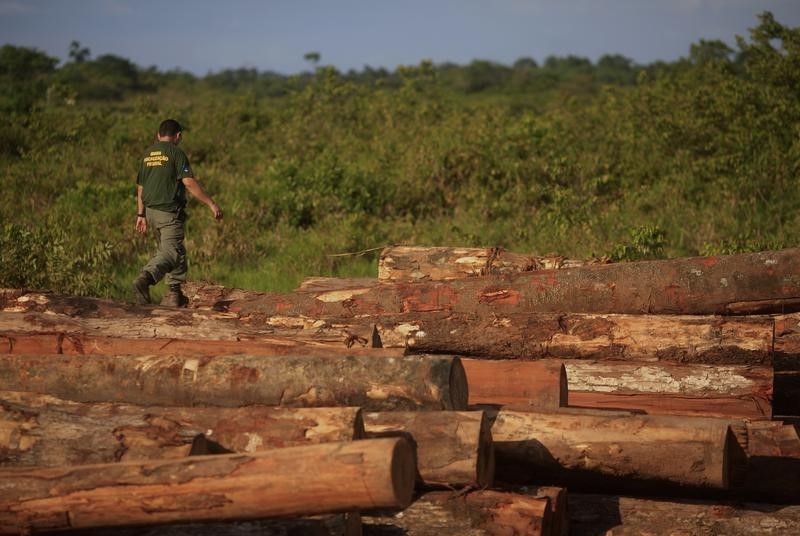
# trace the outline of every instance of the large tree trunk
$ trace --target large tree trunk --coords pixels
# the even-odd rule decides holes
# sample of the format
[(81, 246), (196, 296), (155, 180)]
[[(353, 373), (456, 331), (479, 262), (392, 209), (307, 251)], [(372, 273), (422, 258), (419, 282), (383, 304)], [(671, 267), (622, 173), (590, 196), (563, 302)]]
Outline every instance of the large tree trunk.
[(608, 361), (571, 360), (565, 362), (569, 391), (569, 406), (581, 407), (641, 410), (650, 414), (663, 414), (750, 418), (768, 418), (772, 416), (771, 402), (773, 386), (773, 373), (771, 368), (730, 365), (679, 365), (660, 363), (623, 363)]
[(769, 312), (788, 312), (800, 310), (800, 249), (789, 249), (780, 251), (715, 257), (705, 257), (599, 265), (560, 270), (547, 270), (502, 276), (485, 276), (444, 282), (396, 283), (359, 289), (270, 295), (231, 302), (228, 308), (243, 315), (262, 314), (270, 315), (291, 313), (315, 318), (442, 311), (460, 313), (499, 314), (570, 311), (575, 313), (666, 314), (727, 314)]
[(238, 408), (132, 406), (116, 404), (71, 402), (33, 392), (0, 392), (0, 466), (43, 466), (76, 465), (155, 459), (181, 458), (189, 454), (197, 443), (197, 437), (202, 436), (230, 451), (250, 453), (274, 448), (359, 439), (364, 437), (364, 427), (360, 409), (352, 407), (330, 408), (280, 408), (257, 406)]
[[(75, 298), (50, 294), (23, 295), (31, 299), (0, 312), (0, 332), (7, 338), (19, 334), (48, 333), (75, 336), (83, 335), (147, 339), (191, 339), (196, 340), (255, 341), (274, 344), (290, 339), (310, 344), (346, 347), (355, 346), (373, 346), (375, 331), (372, 323), (365, 321), (344, 321), (313, 319), (278, 315), (269, 317), (251, 317), (242, 322), (235, 314), (172, 308), (147, 308), (122, 305), (93, 298)], [(80, 302), (80, 308), (71, 308), (64, 303)], [(42, 300), (33, 300), (38, 295)]]
[(359, 344), (367, 339), (361, 339), (349, 348), (341, 340), (335, 344), (291, 338), (270, 337), (257, 340), (219, 340), (156, 338), (131, 338), (95, 335), (79, 332), (52, 332), (32, 333), (0, 331), (0, 352), (10, 354), (131, 355), (166, 354), (190, 356), (245, 355), (258, 355), (262, 357), (301, 355), (329, 356), (334, 355), (375, 355), (401, 357), (406, 353), (401, 349), (384, 349), (377, 353), (373, 347), (363, 347)]
[(680, 500), (680, 501), (651, 500), (627, 497), (570, 493), (570, 534), (577, 536), (594, 536), (601, 534), (617, 536), (666, 535), (707, 535), (748, 536), (788, 534), (800, 534), (800, 506), (778, 507), (764, 504), (720, 503)]
[(243, 520), (270, 517), (345, 512), (356, 509), (385, 508), (402, 508), (408, 505), (413, 494), (414, 472), (413, 450), (407, 442), (399, 437), (278, 449), (252, 455), (238, 454), (193, 457), (176, 460), (28, 469), (5, 469), (0, 472), (0, 534), (16, 534), (20, 532), (110, 526), (148, 525), (173, 522)]
[(483, 411), (463, 412), (385, 412), (365, 414), (365, 426), (368, 437), (377, 437), (398, 435), (410, 439), (417, 448), (417, 461), (420, 483), (425, 486), (463, 487), (468, 486), (484, 487), (491, 486), (494, 478), (494, 453), (489, 422)]
[(563, 363), (548, 361), (525, 362), (510, 360), (497, 360), (491, 361), (471, 359), (462, 359), (469, 387), (469, 404), (474, 405), (488, 404), (495, 405), (521, 405), (546, 410), (566, 406), (568, 401), (568, 378)]
[(38, 392), (78, 401), (128, 402), (136, 404), (178, 406), (210, 405), (235, 407), (256, 404), (293, 407), (316, 407), (337, 405), (356, 406), (374, 410), (401, 409), (466, 409), (468, 396), (466, 378), (459, 358), (451, 356), (422, 356), (388, 357), (355, 355), (349, 356), (284, 356), (267, 358), (255, 356), (184, 357), (176, 356), (36, 355), (13, 355), (0, 355), (0, 390)]
[(364, 516), (365, 535), (386, 535), (403, 534), (409, 536), (433, 536), (448, 535), (471, 536), (541, 536), (553, 534), (551, 527), (551, 515), (548, 498), (482, 489), (464, 494), (447, 492), (430, 492), (421, 496), (404, 511), (394, 515)]
[(567, 259), (558, 255), (543, 256), (522, 254), (507, 251), (499, 247), (479, 248), (421, 247), (394, 246), (382, 249), (378, 266), (378, 278), (382, 281), (403, 281), (444, 280), (487, 275), (500, 275), (547, 269), (571, 268), (586, 265), (585, 261)]
[(495, 446), (498, 480), (525, 483), (530, 482), (592, 486), (600, 483), (604, 486), (651, 489), (655, 486), (667, 488), (669, 484), (723, 489), (728, 487), (731, 472), (734, 468), (730, 466), (731, 453), (737, 446), (728, 424), (718, 419), (614, 414), (568, 410), (553, 412), (525, 412), (502, 410), (497, 414), (492, 430)]
[(383, 347), (406, 347), (414, 353), (449, 353), (486, 358), (523, 359), (555, 358), (604, 359), (642, 361), (671, 361), (685, 363), (769, 364), (772, 360), (774, 320), (770, 317), (677, 316), (557, 313), (487, 315), (471, 313), (434, 313), (387, 315), (373, 318)]

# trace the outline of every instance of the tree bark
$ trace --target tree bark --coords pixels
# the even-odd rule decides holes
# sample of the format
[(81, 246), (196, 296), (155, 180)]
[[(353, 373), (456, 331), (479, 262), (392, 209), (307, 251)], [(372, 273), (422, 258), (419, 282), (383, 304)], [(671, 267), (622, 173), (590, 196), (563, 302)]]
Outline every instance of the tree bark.
[(181, 458), (191, 453), (196, 436), (203, 436), (232, 452), (251, 453), (275, 448), (360, 439), (364, 437), (364, 427), (360, 409), (352, 407), (332, 408), (282, 408), (251, 406), (245, 408), (177, 407), (139, 406), (103, 403), (88, 403), (72, 402), (33, 392), (0, 392), (0, 466), (43, 466), (76, 465), (155, 459)]
[(494, 453), (489, 421), (482, 411), (462, 412), (394, 412), (366, 413), (364, 418), (367, 437), (396, 436), (406, 437), (416, 446), (419, 483), (424, 486), (445, 486), (450, 488), (467, 486), (486, 487), (491, 486), (494, 478)]
[(367, 288), (343, 291), (278, 294), (231, 302), (228, 308), (245, 316), (253, 314), (290, 314), (314, 317), (339, 317), (441, 311), (458, 313), (499, 314), (548, 312), (643, 314), (745, 314), (800, 311), (800, 249), (788, 249), (779, 251), (715, 257), (704, 257), (598, 265), (560, 270), (546, 270), (499, 276), (484, 276), (444, 282), (396, 283)]
[(548, 269), (572, 268), (589, 264), (585, 261), (567, 259), (558, 255), (543, 256), (522, 254), (507, 251), (500, 247), (480, 248), (422, 247), (393, 246), (382, 250), (378, 266), (378, 278), (382, 281), (404, 282), (431, 280), (444, 280), (487, 275), (501, 275)]
[[(276, 345), (289, 339), (304, 342), (309, 345), (326, 345), (334, 347), (374, 346), (375, 331), (373, 324), (367, 321), (340, 321), (281, 316), (255, 316), (241, 322), (235, 314), (172, 308), (146, 308), (122, 305), (93, 298), (74, 298), (49, 294), (24, 295), (25, 298), (42, 297), (39, 301), (29, 300), (0, 312), (0, 331), (6, 340), (17, 334), (45, 333), (79, 335), (150, 339), (178, 339), (238, 341), (247, 340)], [(69, 308), (63, 303), (78, 300), (83, 308)]]
[(741, 536), (792, 534), (800, 533), (800, 506), (777, 507), (773, 505), (691, 501), (683, 500), (679, 501), (653, 500), (605, 495), (579, 494), (570, 492), (570, 534), (577, 536), (594, 536), (601, 534), (617, 536), (650, 534), (667, 535), (689, 535), (710, 536), (714, 535)]
[(192, 457), (174, 460), (28, 469), (5, 469), (0, 472), (0, 534), (15, 534), (28, 531), (155, 524), (176, 522), (242, 520), (270, 517), (332, 513), (374, 508), (403, 508), (409, 504), (413, 491), (414, 473), (413, 450), (404, 439), (382, 439), (293, 447), (249, 455), (239, 454)]
[(772, 414), (773, 373), (771, 368), (731, 365), (677, 365), (662, 363), (624, 363), (605, 361), (570, 360), (565, 362), (568, 381), (570, 406), (584, 407), (641, 410), (649, 414), (752, 418), (770, 418)]
[(459, 494), (444, 492), (430, 492), (423, 495), (402, 512), (395, 515), (369, 516), (364, 518), (365, 534), (374, 535), (404, 534), (408, 536), (438, 536), (452, 534), (463, 536), (503, 536), (507, 535), (534, 536), (553, 534), (550, 526), (551, 516), (548, 498), (488, 490)]
[(728, 464), (736, 442), (727, 423), (717, 419), (632, 415), (604, 415), (599, 413), (564, 410), (556, 412), (525, 412), (502, 410), (497, 414), (492, 431), (495, 444), (498, 479), (502, 481), (527, 483), (532, 480), (538, 483), (567, 484), (592, 486), (600, 482), (605, 486), (638, 487), (635, 481), (639, 480), (649, 488), (666, 484), (724, 489), (728, 487), (732, 467)]
[(465, 374), (459, 358), (451, 356), (423, 356), (389, 357), (356, 355), (346, 356), (283, 356), (267, 358), (255, 356), (182, 357), (176, 356), (36, 355), (12, 355), (0, 355), (0, 390), (37, 392), (83, 402), (124, 402), (149, 405), (184, 406), (207, 405), (236, 407), (254, 404), (291, 407), (358, 406), (373, 410), (402, 409), (466, 409), (468, 394)]
[[(483, 314), (435, 312), (398, 315), (385, 315), (373, 318), (383, 347), (407, 347), (411, 352), (428, 353), (456, 353), (460, 355), (499, 359), (538, 359), (542, 358), (631, 360), (636, 361), (665, 361), (704, 364), (770, 364), (772, 359), (774, 320), (768, 317), (679, 316), (552, 313)], [(800, 354), (800, 342), (796, 351)]]
[(546, 410), (566, 406), (568, 401), (568, 379), (564, 365), (559, 362), (547, 361), (526, 362), (510, 360), (495, 360), (491, 361), (471, 359), (462, 359), (469, 387), (469, 405), (489, 404), (494, 405), (521, 405)]

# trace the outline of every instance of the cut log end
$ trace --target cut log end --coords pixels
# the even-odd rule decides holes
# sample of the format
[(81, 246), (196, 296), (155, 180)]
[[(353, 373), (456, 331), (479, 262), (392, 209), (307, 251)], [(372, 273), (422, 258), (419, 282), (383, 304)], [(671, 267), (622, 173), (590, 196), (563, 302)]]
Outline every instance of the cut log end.
[(465, 410), (468, 406), (469, 392), (466, 372), (460, 358), (455, 357), (452, 361), (450, 372), (450, 407), (446, 409), (461, 410)]
[(400, 509), (404, 509), (409, 506), (413, 497), (414, 488), (416, 479), (416, 460), (414, 451), (410, 443), (404, 439), (397, 439), (393, 447), (392, 453), (391, 472), (390, 476), (393, 488), (396, 506)]

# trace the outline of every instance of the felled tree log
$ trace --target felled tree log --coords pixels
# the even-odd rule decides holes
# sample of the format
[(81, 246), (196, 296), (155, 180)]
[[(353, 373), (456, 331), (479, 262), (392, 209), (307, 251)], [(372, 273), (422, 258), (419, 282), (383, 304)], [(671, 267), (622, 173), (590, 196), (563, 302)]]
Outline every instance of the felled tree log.
[(474, 405), (488, 404), (497, 405), (522, 405), (547, 410), (566, 406), (568, 401), (568, 383), (564, 365), (560, 362), (546, 361), (525, 362), (512, 360), (492, 360), (462, 359), (469, 387), (469, 404)]
[(397, 438), (379, 439), (278, 449), (250, 455), (240, 454), (191, 457), (175, 460), (27, 469), (4, 469), (0, 471), (0, 534), (79, 528), (144, 525), (172, 522), (242, 520), (282, 516), (323, 514), (374, 508), (403, 508), (409, 504), (413, 492), (414, 472), (413, 450), (405, 440)]
[(224, 356), (212, 357), (72, 355), (12, 355), (0, 355), (0, 390), (39, 392), (70, 400), (89, 402), (124, 402), (148, 405), (183, 406), (206, 405), (235, 407), (256, 404), (293, 407), (356, 406), (375, 410), (398, 409), (466, 409), (468, 394), (465, 374), (459, 358), (451, 356), (421, 356), (389, 357), (356, 355), (346, 356), (280, 356), (268, 358), (256, 356)]
[[(323, 342), (296, 340), (292, 338), (266, 338), (255, 340), (227, 341), (195, 339), (106, 337), (76, 332), (25, 333), (14, 332), (0, 332), (0, 352), (10, 354), (49, 354), (94, 355), (100, 354), (131, 355), (166, 354), (190, 356), (247, 355), (258, 355), (262, 357), (269, 357), (293, 355), (314, 355), (318, 356), (345, 355), (376, 355), (376, 351), (371, 347), (362, 347), (361, 343), (367, 340), (360, 338), (352, 341), (354, 346), (348, 348), (344, 341), (338, 341), (335, 345)], [(401, 349), (384, 349), (379, 352), (381, 356), (387, 357), (391, 356), (400, 357), (406, 353)]]
[(293, 293), (233, 301), (228, 308), (245, 316), (253, 314), (292, 314), (313, 317), (373, 315), (440, 311), (460, 313), (498, 314), (571, 311), (576, 313), (665, 314), (746, 314), (800, 311), (800, 249), (788, 249), (779, 251), (716, 257), (704, 257), (585, 266), (578, 268), (529, 272), (500, 276), (484, 276), (444, 282), (396, 283), (344, 291)]
[(435, 313), (384, 315), (374, 319), (383, 347), (407, 347), (411, 352), (428, 353), (449, 353), (486, 358), (521, 359), (555, 358), (602, 359), (642, 361), (669, 361), (685, 363), (766, 364), (772, 363), (774, 321), (768, 317), (677, 316), (555, 313), (513, 314)]
[[(333, 514), (286, 519), (271, 519), (236, 522), (200, 523), (190, 523), (163, 525), (157, 525), (150, 527), (114, 527), (112, 536), (362, 536), (361, 516), (357, 511), (345, 514)], [(68, 536), (109, 536), (110, 532), (108, 528), (71, 530)]]
[(0, 466), (43, 466), (76, 465), (155, 459), (181, 458), (189, 454), (196, 436), (201, 435), (232, 452), (251, 453), (274, 448), (359, 439), (364, 438), (364, 427), (360, 409), (352, 407), (330, 408), (281, 408), (254, 406), (243, 408), (177, 407), (139, 406), (103, 403), (85, 403), (65, 401), (51, 396), (25, 392), (0, 392)]
[(650, 534), (667, 535), (721, 535), (738, 536), (792, 534), (800, 533), (800, 506), (779, 506), (762, 504), (720, 503), (683, 500), (679, 501), (652, 500), (617, 496), (570, 493), (570, 533), (579, 536), (591, 536), (602, 534), (617, 536)]
[(533, 497), (529, 495), (487, 490), (480, 490), (464, 494), (447, 492), (431, 492), (424, 494), (398, 515), (364, 516), (364, 525), (367, 529), (366, 534), (404, 534), (410, 536), (429, 536), (439, 534), (457, 534), (461, 536), (497, 536), (508, 535), (535, 536), (552, 534), (549, 501), (548, 497)]
[(483, 248), (423, 247), (392, 246), (382, 250), (378, 266), (378, 279), (384, 281), (405, 281), (444, 280), (487, 275), (499, 275), (547, 269), (571, 268), (586, 265), (585, 261), (567, 259), (558, 255), (543, 256), (514, 253), (499, 247)]
[[(50, 294), (37, 294), (20, 297), (31, 299), (0, 312), (0, 331), (7, 342), (16, 335), (39, 333), (150, 339), (182, 339), (240, 341), (245, 340), (276, 344), (287, 339), (313, 344), (345, 347), (373, 345), (374, 325), (365, 321), (353, 322), (280, 316), (251, 318), (241, 322), (235, 314), (172, 308), (161, 308), (129, 306), (92, 298), (73, 298)], [(83, 308), (70, 308), (62, 302), (78, 300)]]
[(482, 411), (464, 412), (369, 412), (365, 414), (365, 429), (368, 437), (399, 436), (408, 438), (416, 447), (420, 484), (427, 486), (461, 487), (468, 486), (484, 487), (491, 486), (494, 476), (494, 453), (489, 421)]
[(609, 409), (624, 409), (641, 410), (649, 414), (755, 418), (772, 417), (773, 372), (771, 368), (731, 365), (678, 365), (662, 363), (623, 363), (608, 361), (571, 360), (565, 362), (569, 388), (569, 406)]
[(680, 417), (609, 414), (564, 410), (553, 412), (525, 412), (502, 410), (497, 415), (492, 431), (495, 444), (498, 477), (501, 481), (525, 483), (531, 482), (591, 486), (599, 482), (605, 486), (638, 487), (637, 481), (651, 481), (649, 485), (671, 484), (722, 489), (727, 488), (733, 468), (729, 464), (736, 442), (727, 423), (718, 419)]

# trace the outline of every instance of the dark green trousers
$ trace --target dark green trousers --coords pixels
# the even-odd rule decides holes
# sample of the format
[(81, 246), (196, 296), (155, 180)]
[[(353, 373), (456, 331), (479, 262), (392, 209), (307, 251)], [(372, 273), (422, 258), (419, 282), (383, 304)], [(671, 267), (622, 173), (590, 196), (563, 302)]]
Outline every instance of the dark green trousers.
[(153, 231), (158, 242), (158, 248), (156, 253), (143, 269), (151, 275), (156, 283), (166, 277), (166, 285), (181, 284), (186, 281), (187, 273), (187, 261), (184, 243), (185, 229), (185, 212), (181, 211), (177, 213), (166, 212), (147, 208), (146, 213), (148, 228)]

